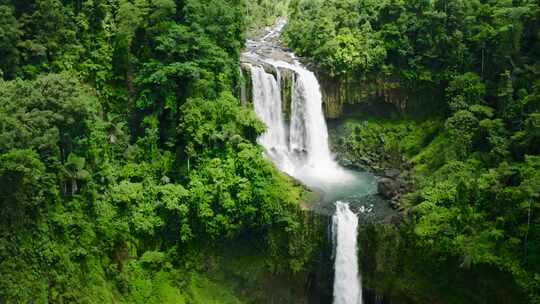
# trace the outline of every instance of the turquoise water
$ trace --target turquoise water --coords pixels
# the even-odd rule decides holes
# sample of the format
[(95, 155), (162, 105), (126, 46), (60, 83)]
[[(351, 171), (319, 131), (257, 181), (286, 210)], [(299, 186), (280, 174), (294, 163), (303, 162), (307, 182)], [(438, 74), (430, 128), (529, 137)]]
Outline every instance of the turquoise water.
[(353, 171), (351, 170), (343, 169), (349, 177), (345, 180), (341, 179), (339, 180), (321, 179), (321, 176), (311, 177), (313, 178), (305, 177), (302, 179), (305, 183), (322, 194), (321, 201), (323, 203), (332, 203), (338, 201), (356, 201), (361, 200), (367, 196), (375, 195), (377, 192), (377, 180), (376, 176), (370, 173)]

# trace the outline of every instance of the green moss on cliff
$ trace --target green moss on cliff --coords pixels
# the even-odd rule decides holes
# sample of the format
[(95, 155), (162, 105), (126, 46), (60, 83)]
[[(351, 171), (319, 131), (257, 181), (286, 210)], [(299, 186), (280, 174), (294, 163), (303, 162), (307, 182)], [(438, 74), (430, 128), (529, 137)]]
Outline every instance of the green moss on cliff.
[(441, 123), (435, 120), (419, 122), (410, 120), (367, 120), (347, 119), (334, 128), (331, 133), (331, 144), (334, 150), (338, 152), (338, 160), (344, 165), (366, 170), (371, 170), (378, 171), (390, 168), (401, 168), (407, 163), (427, 145), (440, 127)]
[(280, 81), (281, 79), (281, 86), (282, 106), (282, 110), (286, 121), (290, 123), (291, 113), (292, 92), (293, 86), (294, 78), (294, 72), (289, 70), (283, 69), (280, 72), (281, 76)]

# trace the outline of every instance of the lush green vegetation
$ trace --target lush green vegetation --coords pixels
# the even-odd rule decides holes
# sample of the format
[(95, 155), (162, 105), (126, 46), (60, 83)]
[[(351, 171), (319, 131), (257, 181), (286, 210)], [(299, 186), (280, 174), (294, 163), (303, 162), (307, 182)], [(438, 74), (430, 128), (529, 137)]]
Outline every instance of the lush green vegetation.
[(417, 240), (416, 236), (410, 233), (412, 223), (402, 223), (401, 227), (397, 228), (391, 225), (370, 225), (364, 228), (359, 235), (361, 247), (360, 259), (362, 264), (363, 288), (380, 295), (384, 294), (388, 302), (408, 303), (529, 303), (522, 289), (513, 281), (512, 275), (486, 264), (479, 264), (472, 267), (455, 267), (462, 262), (459, 257), (441, 257), (439, 252), (433, 251)]
[(0, 185), (0, 302), (66, 303), (70, 302), (93, 303), (117, 302), (138, 303), (240, 303), (230, 286), (209, 279), (200, 265), (209, 257), (194, 253), (209, 252), (215, 242), (231, 241), (242, 235), (262, 252), (263, 266), (268, 272), (290, 274), (302, 271), (317, 243), (316, 236), (311, 243), (299, 225), (304, 219), (297, 205), (304, 190), (279, 173), (264, 157), (255, 139), (265, 128), (249, 109), (241, 107), (235, 97), (239, 83), (239, 54), (245, 40), (247, 3), (236, 0), (141, 0), (95, 1), (47, 0), (18, 1), (2, 0), (0, 6)]
[(363, 235), (377, 258), (365, 254), (367, 286), (382, 293), (387, 292), (421, 302), (456, 303), (506, 299), (504, 294), (474, 294), (469, 288), (479, 281), (497, 291), (510, 280), (509, 289), (533, 303), (540, 303), (540, 10), (537, 0), (295, 0), (287, 1), (201, 0), (0, 0), (0, 303), (258, 303), (270, 299), (283, 302), (291, 297), (274, 292), (304, 271), (324, 239), (318, 219), (307, 216), (298, 209), (306, 190), (277, 171), (264, 157), (255, 140), (265, 129), (250, 110), (240, 106), (237, 98), (240, 88), (239, 56), (246, 37), (288, 11), (290, 19), (284, 39), (298, 55), (312, 58), (322, 71), (339, 82), (367, 88), (361, 95), (370, 101), (391, 103), (399, 114), (419, 119), (349, 121), (344, 126), (344, 136), (334, 143), (349, 163), (368, 169), (405, 168), (414, 182), (414, 191), (401, 198), (410, 218), (397, 232), (389, 227)]
[(421, 151), (432, 139), (442, 126), (438, 120), (430, 120), (419, 122), (412, 120), (403, 120), (373, 119), (356, 119), (345, 119), (334, 132), (331, 143), (335, 151), (339, 152), (339, 161), (345, 166), (354, 167), (361, 170), (380, 172), (386, 169), (404, 169), (415, 155)]
[[(399, 112), (414, 116), (407, 108), (415, 109), (416, 96), (423, 95), (424, 107), (440, 109), (431, 113), (431, 120), (441, 120), (440, 127), (431, 136), (428, 127), (424, 139), (406, 135), (407, 123), (392, 127), (371, 123), (366, 127), (357, 126), (341, 143), (350, 147), (349, 155), (353, 158), (365, 152), (384, 153), (391, 151), (405, 156), (413, 164), (417, 190), (402, 199), (413, 215), (410, 231), (414, 240), (443, 264), (451, 261), (457, 269), (492, 267), (509, 273), (528, 295), (531, 303), (540, 303), (540, 91), (540, 10), (537, 1), (476, 0), (472, 1), (425, 0), (333, 0), (329, 1), (297, 0), (291, 2), (290, 23), (286, 30), (287, 43), (300, 55), (311, 57), (326, 73), (343, 82), (354, 80), (377, 89), (380, 102), (393, 102)], [(378, 130), (385, 134), (373, 138)]]

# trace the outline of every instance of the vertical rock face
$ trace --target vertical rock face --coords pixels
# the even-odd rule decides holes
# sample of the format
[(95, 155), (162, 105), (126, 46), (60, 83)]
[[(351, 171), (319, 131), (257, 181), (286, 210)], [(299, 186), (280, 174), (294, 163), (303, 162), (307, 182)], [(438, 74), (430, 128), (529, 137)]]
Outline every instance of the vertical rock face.
[(323, 99), (323, 103), (326, 117), (328, 118), (335, 119), (341, 117), (343, 113), (343, 106), (347, 103), (357, 103), (361, 101), (363, 96), (360, 86), (356, 86), (352, 83), (343, 81), (339, 79), (333, 78), (323, 73), (317, 73), (320, 80)]
[(363, 79), (340, 78), (332, 77), (323, 72), (319, 71), (317, 74), (321, 85), (325, 115), (327, 118), (336, 119), (341, 117), (344, 113), (344, 109), (345, 105), (351, 105), (372, 102), (375, 104), (383, 104), (392, 105), (396, 112), (402, 113), (406, 110), (407, 104), (409, 98), (405, 91), (401, 88), (398, 82), (392, 80), (376, 78), (361, 80)]
[(281, 81), (281, 86), (282, 106), (284, 118), (286, 123), (289, 124), (291, 120), (291, 112), (292, 96), (293, 80), (294, 74), (291, 70), (285, 69), (280, 69)]
[(240, 67), (240, 87), (239, 89), (241, 105), (246, 106), (251, 102), (252, 90), (251, 78), (251, 74), (249, 66), (242, 64)]

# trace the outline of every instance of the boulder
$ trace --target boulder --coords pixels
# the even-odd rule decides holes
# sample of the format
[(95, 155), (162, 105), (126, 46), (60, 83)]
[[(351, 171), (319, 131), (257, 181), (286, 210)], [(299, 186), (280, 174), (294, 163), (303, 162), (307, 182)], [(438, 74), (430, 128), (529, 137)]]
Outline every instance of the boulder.
[(389, 202), (391, 208), (395, 210), (399, 208), (400, 206), (398, 201), (392, 200), (391, 199), (390, 204)]
[(339, 164), (345, 167), (350, 168), (354, 166), (353, 162), (349, 159), (345, 157), (342, 158), (338, 160)]
[(396, 178), (400, 175), (401, 171), (397, 169), (387, 169), (384, 171), (384, 175), (387, 177), (392, 178)]
[(362, 164), (369, 165), (373, 163), (373, 162), (370, 158), (363, 156), (359, 158), (359, 162), (364, 163)]
[(381, 196), (387, 199), (390, 199), (394, 197), (399, 192), (400, 186), (399, 182), (393, 179), (385, 177), (380, 179), (377, 186), (378, 192)]
[(404, 218), (402, 214), (396, 214), (391, 217), (391, 224), (396, 225), (394, 226), (399, 226), (404, 220)]

